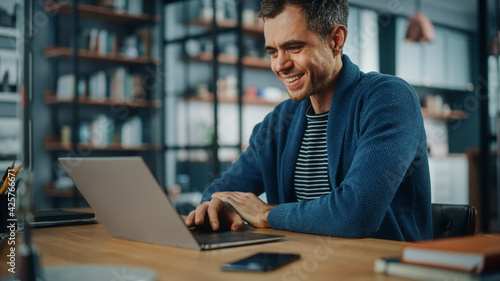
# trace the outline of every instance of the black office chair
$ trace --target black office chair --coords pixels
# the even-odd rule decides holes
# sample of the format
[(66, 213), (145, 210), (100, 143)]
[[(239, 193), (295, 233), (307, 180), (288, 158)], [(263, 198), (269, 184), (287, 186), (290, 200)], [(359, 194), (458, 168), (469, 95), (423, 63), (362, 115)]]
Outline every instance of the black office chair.
[(432, 204), (433, 230), (433, 238), (436, 239), (450, 237), (473, 235), (475, 234), (477, 212), (475, 208), (469, 205), (449, 204)]

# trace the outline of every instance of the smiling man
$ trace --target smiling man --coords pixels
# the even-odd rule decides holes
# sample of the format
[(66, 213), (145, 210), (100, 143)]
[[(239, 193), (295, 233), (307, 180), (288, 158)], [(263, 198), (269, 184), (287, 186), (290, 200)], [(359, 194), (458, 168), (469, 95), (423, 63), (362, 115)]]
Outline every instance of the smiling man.
[[(187, 216), (187, 226), (210, 225), (215, 231), (225, 227), (234, 230), (242, 229), (245, 221), (256, 227), (271, 227), (277, 229), (332, 236), (357, 238), (368, 237), (406, 241), (432, 239), (430, 187), (425, 131), (418, 101), (412, 87), (399, 78), (377, 73), (363, 73), (342, 51), (347, 35), (348, 4), (346, 0), (262, 0), (260, 15), (264, 20), (265, 47), (271, 58), (272, 70), (287, 88), (290, 99), (279, 104), (253, 131), (248, 148), (222, 177), (216, 180), (204, 192), (203, 203)], [(256, 196), (265, 192), (269, 203), (265, 203)]]

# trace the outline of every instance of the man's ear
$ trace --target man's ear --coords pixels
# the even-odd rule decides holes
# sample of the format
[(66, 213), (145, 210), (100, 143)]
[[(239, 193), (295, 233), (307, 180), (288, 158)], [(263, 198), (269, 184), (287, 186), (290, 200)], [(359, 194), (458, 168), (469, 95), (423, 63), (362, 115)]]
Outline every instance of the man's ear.
[(348, 31), (346, 27), (343, 25), (337, 25), (331, 32), (330, 36), (331, 40), (331, 45), (333, 52), (334, 56), (341, 54), (346, 40)]

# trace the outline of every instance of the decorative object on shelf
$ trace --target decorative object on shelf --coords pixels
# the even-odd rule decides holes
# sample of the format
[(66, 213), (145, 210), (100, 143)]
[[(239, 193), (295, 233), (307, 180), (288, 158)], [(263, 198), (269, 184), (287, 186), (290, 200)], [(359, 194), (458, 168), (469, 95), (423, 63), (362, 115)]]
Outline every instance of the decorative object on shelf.
[(424, 119), (424, 123), (427, 139), (427, 149), (430, 156), (447, 156), (449, 149), (448, 134), (448, 130), (446, 124), (443, 120), (439, 120), (432, 118)]
[(433, 41), (435, 36), (434, 33), (434, 29), (432, 23), (421, 11), (420, 0), (416, 0), (416, 13), (410, 17), (406, 34), (406, 42), (419, 42), (423, 43)]
[(227, 55), (230, 56), (238, 57), (239, 50), (237, 44), (233, 42), (229, 42), (224, 45), (222, 49), (222, 52)]
[(198, 84), (196, 90), (196, 95), (201, 98), (210, 98), (210, 93), (208, 89), (208, 84), (204, 83), (200, 84)]
[(8, 92), (10, 91), (9, 80), (9, 72), (6, 71), (3, 76), (2, 80), (1, 81), (0, 91), (3, 92)]
[(263, 87), (265, 88), (261, 88), (258, 95), (263, 99), (265, 100), (277, 102), (279, 101), (283, 101), (288, 95), (282, 90), (278, 88), (274, 87)]
[(242, 23), (248, 25), (253, 25), (256, 23), (256, 19), (257, 19), (255, 11), (252, 9), (244, 9), (242, 13)]
[(19, 4), (15, 3), (17, 4), (14, 4), (12, 14), (7, 11), (6, 9), (2, 8), (0, 8), (0, 26), (3, 27), (15, 27), (16, 25), (17, 18), (16, 17), (16, 12), (15, 12), (18, 8)]
[(90, 139), (91, 132), (90, 125), (88, 122), (82, 122), (80, 125), (78, 133), (80, 143), (88, 143)]
[(136, 116), (129, 119), (122, 125), (121, 130), (121, 144), (123, 148), (131, 147), (141, 146), (144, 142), (144, 130), (143, 126), (144, 122), (142, 121), (140, 117)]
[(12, 50), (6, 50), (0, 49), (0, 92), (16, 92), (17, 90), (18, 79), (17, 75), (18, 67), (18, 57), (16, 51)]
[(236, 98), (238, 94), (237, 89), (237, 78), (233, 75), (228, 75), (227, 77), (223, 78), (219, 78), (217, 81), (217, 93), (218, 97), (225, 98)]
[(15, 155), (16, 153), (21, 151), (22, 138), (21, 137), (21, 121), (16, 118), (0, 118), (0, 156), (7, 155)]
[(61, 127), (61, 144), (64, 145), (70, 145), (71, 143), (71, 126), (67, 125), (65, 125)]
[(426, 117), (438, 119), (464, 119), (468, 117), (468, 115), (466, 112), (457, 110), (452, 110), (448, 103), (444, 103), (442, 96), (438, 95), (427, 95), (424, 100), (424, 107), (422, 108), (422, 112), (425, 118)]
[(74, 186), (74, 184), (70, 177), (66, 175), (63, 176), (59, 177), (58, 177), (56, 181), (54, 183), (54, 189), (61, 190), (71, 190)]
[(201, 53), (202, 49), (202, 45), (200, 41), (201, 40), (192, 39), (188, 39), (190, 40), (186, 40), (185, 45), (185, 52), (187, 56), (194, 57), (198, 56)]
[(261, 57), (261, 53), (257, 46), (255, 39), (249, 38), (245, 38), (244, 41), (245, 50), (244, 53), (245, 56), (254, 57)]
[(105, 147), (111, 145), (114, 141), (115, 127), (115, 123), (113, 119), (101, 113), (90, 125), (90, 137), (89, 142), (94, 146)]

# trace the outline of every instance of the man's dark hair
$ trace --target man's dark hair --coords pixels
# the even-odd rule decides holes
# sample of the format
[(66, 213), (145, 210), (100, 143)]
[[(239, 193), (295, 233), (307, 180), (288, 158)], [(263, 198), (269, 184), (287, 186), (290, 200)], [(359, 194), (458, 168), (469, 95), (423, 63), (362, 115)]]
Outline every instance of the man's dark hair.
[(262, 18), (273, 18), (283, 12), (287, 4), (296, 5), (302, 8), (302, 10), (305, 14), (306, 24), (307, 28), (324, 38), (338, 25), (343, 25), (347, 27), (347, 23), (349, 11), (347, 0), (261, 0), (261, 9), (258, 16)]

